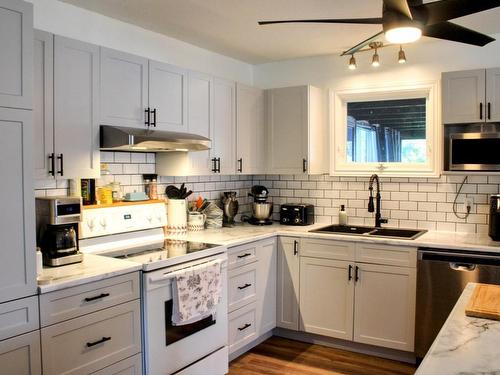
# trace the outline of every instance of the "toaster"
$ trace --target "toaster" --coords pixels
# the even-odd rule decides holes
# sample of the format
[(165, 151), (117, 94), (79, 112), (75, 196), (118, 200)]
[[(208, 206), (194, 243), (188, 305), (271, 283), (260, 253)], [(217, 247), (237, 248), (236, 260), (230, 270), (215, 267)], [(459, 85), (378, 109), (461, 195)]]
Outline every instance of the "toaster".
[(305, 204), (282, 204), (280, 210), (280, 223), (284, 225), (294, 225), (298, 226), (314, 224), (314, 206)]

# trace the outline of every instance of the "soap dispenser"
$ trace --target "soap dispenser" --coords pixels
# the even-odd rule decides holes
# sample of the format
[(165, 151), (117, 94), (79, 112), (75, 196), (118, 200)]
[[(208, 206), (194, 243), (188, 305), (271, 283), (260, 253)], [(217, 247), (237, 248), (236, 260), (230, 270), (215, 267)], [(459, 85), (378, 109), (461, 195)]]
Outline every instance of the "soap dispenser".
[(347, 214), (345, 209), (345, 205), (341, 205), (341, 207), (339, 213), (339, 225), (343, 226), (347, 225)]

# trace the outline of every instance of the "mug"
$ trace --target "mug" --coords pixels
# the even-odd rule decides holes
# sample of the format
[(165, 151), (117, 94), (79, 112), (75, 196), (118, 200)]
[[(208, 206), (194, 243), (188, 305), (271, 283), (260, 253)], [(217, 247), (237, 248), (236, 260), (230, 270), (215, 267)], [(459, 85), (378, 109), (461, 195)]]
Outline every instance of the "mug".
[(198, 212), (189, 212), (188, 217), (188, 231), (199, 231), (204, 230), (206, 215), (202, 213)]

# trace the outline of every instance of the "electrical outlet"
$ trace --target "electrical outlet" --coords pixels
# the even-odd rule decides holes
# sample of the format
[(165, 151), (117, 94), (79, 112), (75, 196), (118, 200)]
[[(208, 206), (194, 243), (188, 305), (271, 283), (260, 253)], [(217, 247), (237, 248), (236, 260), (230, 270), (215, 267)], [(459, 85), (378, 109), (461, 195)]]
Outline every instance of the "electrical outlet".
[(466, 195), (464, 202), (463, 210), (466, 212), (472, 212), (473, 204), (474, 206), (474, 201), (473, 197), (467, 196)]

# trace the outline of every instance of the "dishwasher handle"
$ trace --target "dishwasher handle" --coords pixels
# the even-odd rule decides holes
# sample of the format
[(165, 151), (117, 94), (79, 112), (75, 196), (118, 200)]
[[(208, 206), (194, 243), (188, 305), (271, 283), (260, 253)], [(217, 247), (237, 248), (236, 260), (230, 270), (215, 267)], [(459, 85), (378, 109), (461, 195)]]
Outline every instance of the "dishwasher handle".
[(475, 270), (477, 266), (476, 264), (460, 263), (454, 262), (450, 262), (449, 264), (450, 268), (456, 271), (464, 271), (471, 272)]

